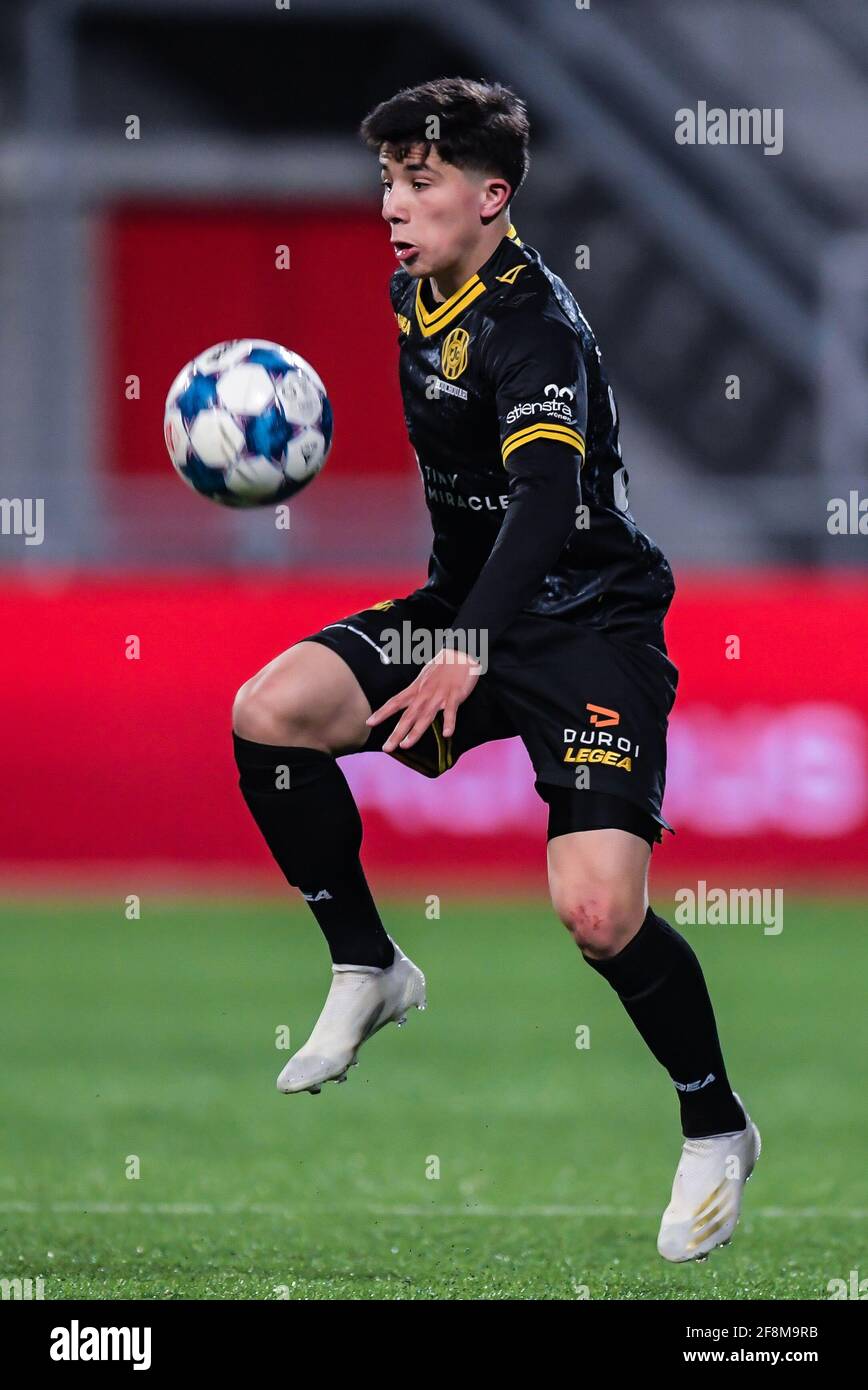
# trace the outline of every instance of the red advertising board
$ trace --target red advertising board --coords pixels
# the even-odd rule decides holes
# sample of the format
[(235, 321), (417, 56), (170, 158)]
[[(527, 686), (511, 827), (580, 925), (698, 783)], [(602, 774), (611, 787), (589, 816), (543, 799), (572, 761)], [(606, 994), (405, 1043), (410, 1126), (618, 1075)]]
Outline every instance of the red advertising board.
[[(282, 886), (237, 791), (229, 730), (232, 698), (239, 684), (281, 649), (328, 621), (418, 584), (420, 575), (380, 575), (354, 581), (299, 574), (177, 579), (59, 578), (6, 581), (3, 606), (7, 676), (1, 692), (6, 775), (0, 860), (3, 867), (175, 866), (178, 871), (231, 870)], [(682, 577), (668, 626), (670, 654), (681, 670), (679, 692), (670, 728), (666, 815), (677, 831), (655, 853), (656, 870), (671, 875), (732, 871), (816, 878), (843, 886), (865, 875), (868, 828), (868, 584), (843, 578), (790, 575)], [(365, 820), (364, 862), (380, 882), (388, 874), (453, 876), (489, 883), (525, 875), (541, 883), (545, 864), (545, 809), (534, 792), (532, 770), (520, 740), (507, 740), (473, 751), (437, 780), (422, 777), (385, 755), (362, 753), (342, 760)]]

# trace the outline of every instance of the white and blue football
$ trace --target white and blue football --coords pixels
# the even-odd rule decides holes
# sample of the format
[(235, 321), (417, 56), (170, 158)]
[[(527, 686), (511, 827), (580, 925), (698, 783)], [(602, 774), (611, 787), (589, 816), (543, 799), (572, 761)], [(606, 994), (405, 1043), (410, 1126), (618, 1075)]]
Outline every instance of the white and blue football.
[(202, 353), (184, 367), (168, 391), (164, 420), (164, 437), (174, 468), (193, 490), (223, 505), (235, 507), (266, 506), (296, 495), (321, 471), (331, 446), (333, 431), (332, 410), (322, 381), (305, 359), (273, 342), (247, 338), (221, 343)]

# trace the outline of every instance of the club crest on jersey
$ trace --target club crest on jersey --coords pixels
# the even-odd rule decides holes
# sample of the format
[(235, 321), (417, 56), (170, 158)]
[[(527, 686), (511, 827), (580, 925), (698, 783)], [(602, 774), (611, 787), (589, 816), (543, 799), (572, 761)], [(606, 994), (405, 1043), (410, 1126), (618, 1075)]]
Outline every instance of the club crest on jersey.
[(449, 381), (455, 381), (465, 370), (468, 363), (468, 356), (469, 334), (464, 328), (455, 328), (447, 335), (443, 342), (441, 350), (441, 367), (444, 377)]

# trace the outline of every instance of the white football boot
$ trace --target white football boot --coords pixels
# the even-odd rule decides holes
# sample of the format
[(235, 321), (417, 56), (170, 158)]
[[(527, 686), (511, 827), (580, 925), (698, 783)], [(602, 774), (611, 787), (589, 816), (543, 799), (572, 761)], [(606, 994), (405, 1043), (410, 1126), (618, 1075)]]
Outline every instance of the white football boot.
[(348, 1066), (357, 1065), (357, 1053), (362, 1044), (387, 1023), (394, 1021), (401, 1027), (406, 1020), (406, 1012), (411, 1006), (423, 1011), (426, 1006), (426, 981), (422, 973), (393, 940), (395, 959), (389, 968), (334, 964), (332, 982), (324, 1007), (308, 1040), (289, 1060), (277, 1079), (277, 1089), (285, 1094), (306, 1091), (317, 1094), (325, 1081), (346, 1081)]
[(732, 1092), (745, 1114), (747, 1122), (745, 1130), (703, 1138), (685, 1140), (672, 1189), (671, 1200), (663, 1215), (657, 1242), (658, 1253), (671, 1262), (703, 1261), (714, 1248), (729, 1243), (739, 1217), (744, 1186), (750, 1177), (761, 1150), (760, 1134), (737, 1094)]

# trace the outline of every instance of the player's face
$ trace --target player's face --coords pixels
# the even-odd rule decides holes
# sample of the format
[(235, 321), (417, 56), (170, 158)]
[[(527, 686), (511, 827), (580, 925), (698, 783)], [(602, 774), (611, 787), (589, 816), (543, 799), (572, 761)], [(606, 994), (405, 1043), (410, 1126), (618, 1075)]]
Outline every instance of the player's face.
[(442, 160), (432, 145), (426, 154), (424, 146), (418, 145), (409, 151), (403, 164), (392, 157), (385, 145), (380, 157), (381, 177), (384, 187), (382, 215), (389, 225), (397, 261), (414, 277), (435, 276), (459, 265), (473, 253), (484, 227), (481, 219), (499, 199), (496, 192), (492, 201), (492, 183), (508, 190), (508, 186), (472, 170), (460, 169)]

